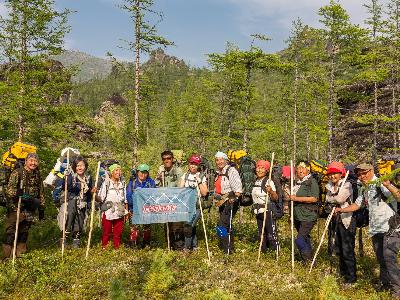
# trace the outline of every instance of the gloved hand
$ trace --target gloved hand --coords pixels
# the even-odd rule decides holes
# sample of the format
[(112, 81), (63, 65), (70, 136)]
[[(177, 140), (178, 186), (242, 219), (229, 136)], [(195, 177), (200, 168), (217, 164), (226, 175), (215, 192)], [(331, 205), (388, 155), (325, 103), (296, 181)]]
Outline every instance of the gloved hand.
[(44, 207), (39, 207), (38, 212), (39, 216), (39, 220), (43, 220), (45, 216), (45, 211)]

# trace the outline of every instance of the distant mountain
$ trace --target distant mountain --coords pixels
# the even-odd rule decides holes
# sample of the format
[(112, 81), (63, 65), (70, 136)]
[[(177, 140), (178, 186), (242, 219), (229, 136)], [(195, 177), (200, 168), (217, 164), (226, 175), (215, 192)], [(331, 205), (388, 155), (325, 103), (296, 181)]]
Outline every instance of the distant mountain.
[(94, 78), (105, 78), (111, 73), (112, 65), (110, 60), (105, 59), (97, 57), (84, 53), (85, 52), (66, 50), (62, 54), (52, 57), (56, 60), (60, 61), (65, 67), (76, 66), (78, 69), (77, 74), (73, 77), (73, 81), (78, 82), (84, 82)]

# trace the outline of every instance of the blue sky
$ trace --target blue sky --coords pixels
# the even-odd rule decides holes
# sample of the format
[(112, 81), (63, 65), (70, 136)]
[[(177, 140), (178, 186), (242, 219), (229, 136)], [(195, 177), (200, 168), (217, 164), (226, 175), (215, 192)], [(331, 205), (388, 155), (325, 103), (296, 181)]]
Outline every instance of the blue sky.
[[(159, 33), (177, 45), (167, 49), (167, 53), (183, 59), (192, 66), (207, 66), (206, 53), (223, 52), (228, 41), (233, 43), (244, 49), (248, 48), (251, 41), (250, 34), (256, 33), (267, 34), (272, 40), (258, 45), (268, 52), (273, 52), (283, 49), (290, 32), (291, 22), (299, 17), (307, 24), (314, 26), (319, 26), (317, 14), (319, 7), (328, 4), (329, 0), (161, 0), (154, 0), (155, 4), (154, 8), (164, 14), (164, 19), (158, 26)], [(117, 47), (125, 44), (119, 39), (131, 39), (133, 35), (133, 25), (128, 14), (117, 6), (124, 0), (55, 0), (58, 9), (68, 8), (76, 12), (70, 15), (69, 22), (73, 30), (67, 35), (65, 48), (83, 51), (89, 54), (102, 57), (109, 51), (119, 59), (132, 60), (133, 54)], [(366, 15), (366, 9), (362, 6), (367, 0), (344, 0), (340, 2), (349, 13), (354, 23), (362, 23)], [(0, 13), (4, 13), (4, 0), (0, 0)], [(380, 0), (383, 4), (389, 0)]]

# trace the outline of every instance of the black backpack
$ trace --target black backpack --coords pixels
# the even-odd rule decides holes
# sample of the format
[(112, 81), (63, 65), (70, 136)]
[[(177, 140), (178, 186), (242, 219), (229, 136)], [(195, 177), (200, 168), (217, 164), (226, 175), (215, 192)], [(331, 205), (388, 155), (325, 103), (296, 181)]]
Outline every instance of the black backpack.
[[(275, 219), (279, 219), (284, 215), (284, 211), (283, 198), (284, 198), (283, 191), (279, 178), (275, 177), (273, 172), (272, 178), (272, 182), (274, 183), (278, 197), (277, 201), (270, 201), (267, 208), (268, 209), (272, 211), (275, 218)], [(266, 177), (262, 180), (261, 185), (261, 190), (265, 191), (265, 187), (268, 180), (268, 177)]]

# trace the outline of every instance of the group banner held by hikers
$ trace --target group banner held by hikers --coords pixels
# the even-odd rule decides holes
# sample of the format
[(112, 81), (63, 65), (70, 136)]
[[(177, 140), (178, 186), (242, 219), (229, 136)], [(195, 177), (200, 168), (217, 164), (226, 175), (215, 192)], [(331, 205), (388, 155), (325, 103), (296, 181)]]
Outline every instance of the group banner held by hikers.
[[(39, 168), (39, 157), (34, 146), (17, 142), (2, 157), (0, 193), (0, 203), (7, 208), (5, 238), (3, 242), (3, 259), (15, 259), (27, 252), (27, 241), (30, 229), (37, 215), (40, 221), (44, 218), (45, 205), (44, 186), (51, 190), (54, 204), (58, 210), (57, 220), (60, 230), (61, 256), (67, 255), (64, 249), (81, 247), (86, 225), (91, 229), (87, 233), (87, 258), (91, 247), (94, 218), (99, 215), (102, 229), (101, 246), (105, 251), (111, 243), (116, 250), (123, 244), (122, 233), (126, 223), (130, 230), (129, 246), (153, 247), (152, 224), (162, 224), (167, 249), (188, 252), (199, 249), (198, 233), (200, 221), (209, 264), (213, 258), (207, 241), (210, 235), (218, 238), (219, 248), (227, 255), (235, 254), (235, 237), (238, 230), (235, 218), (241, 207), (249, 207), (255, 218), (254, 226), (258, 233), (258, 262), (262, 258), (261, 253), (273, 251), (278, 261), (281, 251), (279, 220), (285, 215), (289, 216), (291, 228), (291, 269), (296, 269), (295, 256), (302, 263), (296, 267), (306, 268), (310, 273), (317, 262), (326, 235), (328, 239), (328, 255), (336, 254), (339, 259), (338, 271), (345, 285), (353, 285), (357, 280), (355, 241), (357, 229), (368, 226), (368, 231), (379, 266), (381, 287), (392, 291), (396, 296), (400, 296), (400, 268), (396, 259), (400, 248), (400, 216), (398, 210), (400, 198), (400, 163), (395, 160), (379, 161), (376, 169), (369, 162), (360, 162), (354, 165), (346, 165), (341, 162), (301, 161), (284, 166), (278, 165), (273, 152), (270, 161), (265, 158), (255, 161), (244, 151), (217, 152), (214, 156), (215, 168), (205, 156), (195, 153), (187, 157), (187, 169), (175, 159), (174, 151), (166, 150), (161, 153), (162, 164), (158, 168), (154, 179), (150, 177), (150, 165), (143, 163), (132, 169), (129, 179), (125, 180), (121, 165), (117, 160), (111, 159), (98, 162), (95, 177), (89, 175), (87, 161), (76, 148), (64, 148), (54, 167), (43, 182)], [(212, 233), (208, 232), (204, 214), (213, 207), (217, 210), (218, 220)], [(320, 241), (312, 241), (311, 234), (321, 218), (326, 219)], [(178, 155), (181, 162), (185, 159), (181, 150)]]

